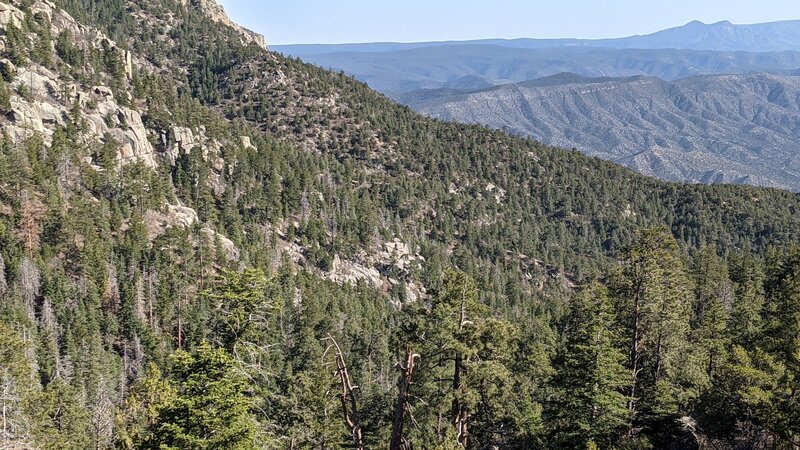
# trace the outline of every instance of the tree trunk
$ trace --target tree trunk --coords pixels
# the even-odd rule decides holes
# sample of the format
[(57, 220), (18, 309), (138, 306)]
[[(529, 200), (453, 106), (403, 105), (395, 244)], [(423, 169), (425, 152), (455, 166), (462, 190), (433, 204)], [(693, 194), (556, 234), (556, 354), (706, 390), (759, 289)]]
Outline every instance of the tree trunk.
[(457, 392), (461, 387), (461, 374), (463, 369), (462, 364), (463, 360), (460, 354), (455, 359), (454, 368), (453, 387), (454, 397), (452, 404), (452, 420), (456, 430), (458, 444), (463, 448), (467, 448), (467, 422), (468, 414), (465, 406), (460, 403)]
[[(466, 448), (468, 442), (467, 423), (468, 415), (466, 407), (460, 403), (458, 396), (458, 391), (461, 390), (461, 377), (463, 369), (463, 358), (461, 354), (457, 354), (454, 363), (454, 369), (453, 382), (452, 386), (454, 397), (452, 404), (452, 411), (451, 415), (453, 423), (456, 429), (457, 438), (457, 442), (462, 448)], [(460, 310), (460, 314), (459, 331), (463, 330), (468, 321), (466, 311), (466, 287), (462, 291), (462, 296)]]
[(637, 291), (634, 296), (633, 323), (633, 328), (630, 359), (631, 365), (631, 373), (630, 396), (628, 406), (631, 422), (628, 433), (630, 437), (633, 435), (633, 421), (636, 411), (636, 391), (639, 371), (640, 351), (640, 307), (641, 287), (637, 287)]
[(406, 359), (405, 366), (398, 364), (401, 374), (398, 384), (398, 396), (395, 408), (390, 450), (402, 450), (410, 448), (403, 435), (404, 419), (406, 412), (410, 412), (409, 401), (410, 395), (410, 391), (415, 363), (414, 359), (416, 355), (412, 353), (410, 346), (406, 347)]
[(357, 404), (354, 389), (358, 387), (352, 385), (344, 358), (340, 348), (334, 338), (330, 335), (326, 338), (331, 341), (336, 351), (337, 372), (341, 381), (342, 390), (339, 396), (341, 402), (343, 418), (351, 432), (356, 450), (364, 450), (362, 431), (358, 415)]

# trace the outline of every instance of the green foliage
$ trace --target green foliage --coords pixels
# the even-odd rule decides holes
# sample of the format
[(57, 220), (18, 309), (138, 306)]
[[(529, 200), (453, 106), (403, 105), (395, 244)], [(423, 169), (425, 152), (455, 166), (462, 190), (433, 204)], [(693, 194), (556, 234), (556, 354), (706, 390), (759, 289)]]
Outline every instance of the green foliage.
[(26, 101), (30, 103), (34, 101), (35, 97), (34, 99), (33, 93), (30, 90), (27, 85), (23, 84), (19, 84), (17, 88), (17, 94), (21, 97)]
[(607, 289), (600, 284), (594, 283), (581, 290), (572, 303), (565, 331), (565, 348), (556, 367), (557, 375), (554, 383), (561, 388), (556, 410), (557, 416), (552, 422), (554, 437), (562, 446), (576, 448), (593, 445), (605, 448), (613, 447), (629, 423), (628, 397), (624, 393), (630, 382), (631, 372), (624, 367), (626, 359), (620, 347), (620, 340), (616, 324), (616, 318)]
[(118, 447), (125, 449), (143, 448), (146, 443), (156, 438), (151, 435), (158, 421), (160, 409), (173, 403), (177, 397), (177, 389), (171, 381), (164, 378), (161, 372), (155, 364), (149, 364), (141, 378), (131, 385), (130, 392), (124, 403), (119, 409), (115, 418), (115, 424), (118, 430), (115, 441)]
[(34, 438), (44, 448), (74, 449), (76, 450), (89, 448), (92, 440), (87, 432), (91, 427), (89, 413), (81, 402), (80, 393), (76, 388), (62, 381), (56, 381), (48, 386), (36, 397), (31, 408), (34, 412), (35, 421)]
[[(70, 84), (111, 86), (118, 100), (139, 111), (158, 151), (175, 148), (175, 127), (185, 127), (208, 140), (154, 169), (139, 163), (117, 164), (118, 144), (108, 135), (100, 142), (86, 142), (84, 108), (99, 108), (98, 102), (70, 103), (66, 126), (55, 127), (50, 147), (38, 136), (23, 142), (0, 141), (0, 379), (18, 399), (6, 402), (25, 425), (24, 438), (43, 448), (335, 448), (352, 442), (340, 411), (334, 359), (325, 338), (335, 336), (354, 384), (364, 439), (370, 448), (386, 447), (397, 393), (395, 364), (409, 344), (419, 356), (404, 436), (418, 448), (492, 448), (636, 448), (698, 445), (697, 438), (746, 447), (792, 446), (797, 441), (797, 256), (781, 247), (800, 238), (800, 197), (791, 193), (754, 187), (678, 185), (652, 180), (606, 162), (480, 127), (445, 123), (419, 117), (347, 77), (240, 44), (239, 35), (173, 0), (60, 0), (73, 16), (108, 33), (121, 47), (86, 49), (66, 32), (58, 35), (48, 63), (46, 35), (29, 41), (26, 33), (47, 23), (28, 16), (23, 29), (7, 28), (8, 56), (16, 63), (47, 64)], [(351, 262), (375, 266), (387, 286), (335, 284), (320, 277)], [(125, 76), (121, 48), (148, 63), (130, 80)], [(170, 214), (180, 205), (196, 209), (199, 219), (184, 228)], [(407, 260), (388, 250), (398, 239), (410, 251)], [(680, 427), (696, 420), (695, 436)]]
[(221, 349), (215, 349), (205, 342), (191, 354), (179, 350), (171, 358), (171, 374), (176, 384), (177, 395), (160, 405), (158, 416), (147, 444), (147, 448), (196, 450), (211, 449), (254, 449), (254, 421), (249, 412), (249, 400), (244, 396), (245, 383), (235, 371), (233, 359)]
[(11, 107), (10, 98), (11, 100), (10, 92), (7, 85), (2, 76), (0, 76), (0, 113), (5, 114), (11, 111)]
[(266, 304), (267, 300), (265, 297), (268, 280), (261, 270), (253, 269), (247, 269), (241, 273), (233, 272), (225, 272), (223, 276), (215, 285), (212, 291), (205, 295), (212, 302), (214, 335), (220, 340), (221, 346), (232, 352), (237, 343), (244, 341), (250, 341), (253, 337), (251, 333), (258, 320), (255, 316), (257, 310), (271, 309), (272, 304)]
[(635, 243), (628, 252), (622, 270), (613, 277), (612, 290), (617, 302), (617, 313), (623, 329), (623, 340), (629, 344), (630, 359), (628, 365), (632, 377), (627, 394), (631, 397), (632, 429), (639, 425), (663, 426), (656, 423), (687, 411), (690, 403), (698, 396), (708, 377), (701, 368), (697, 352), (692, 352), (690, 343), (692, 299), (692, 285), (685, 262), (675, 240), (665, 228), (641, 230)]
[[(450, 271), (444, 275), (443, 289), (434, 296), (429, 307), (418, 305), (411, 310), (402, 337), (419, 355), (420, 361), (413, 387), (413, 396), (419, 400), (411, 405), (417, 425), (410, 433), (413, 442), (445, 444), (454, 436), (461, 440), (464, 435), (444, 429), (466, 413), (474, 419), (470, 425), (468, 441), (479, 447), (498, 445), (522, 445), (526, 442), (534, 442), (540, 410), (532, 397), (521, 399), (513, 394), (525, 385), (512, 371), (515, 350), (519, 344), (519, 331), (510, 323), (490, 317), (488, 309), (478, 301), (475, 281), (462, 272)], [(499, 431), (507, 426), (512, 427), (509, 433)]]
[[(720, 369), (714, 382), (715, 387), (706, 393), (701, 404), (704, 412), (709, 417), (704, 422), (710, 432), (717, 437), (731, 439), (737, 436), (737, 432), (746, 431), (752, 423), (762, 427), (774, 427), (778, 411), (776, 395), (780, 380), (784, 373), (784, 367), (773, 357), (761, 350), (750, 352), (735, 344), (730, 353), (730, 358)], [(752, 447), (758, 447), (759, 436), (750, 436)], [(743, 429), (737, 431), (737, 425)]]

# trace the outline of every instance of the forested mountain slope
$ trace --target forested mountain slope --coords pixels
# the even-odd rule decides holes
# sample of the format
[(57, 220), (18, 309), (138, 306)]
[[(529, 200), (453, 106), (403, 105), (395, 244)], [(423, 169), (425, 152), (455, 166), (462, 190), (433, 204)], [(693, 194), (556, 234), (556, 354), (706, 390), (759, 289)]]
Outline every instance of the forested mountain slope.
[[(139, 0), (63, 0), (56, 3), (22, 0), (0, 4), (4, 46), (2, 52), (0, 182), (0, 373), (4, 418), (1, 443), (12, 448), (300, 448), (383, 447), (391, 441), (425, 449), (436, 441), (444, 448), (630, 446), (712, 442), (716, 444), (795, 442), (792, 342), (782, 330), (792, 330), (798, 256), (787, 248), (800, 238), (800, 198), (791, 192), (753, 187), (670, 184), (639, 175), (617, 165), (477, 126), (449, 124), (419, 116), (350, 78), (267, 52), (251, 33), (227, 26), (209, 1)], [(756, 378), (764, 397), (749, 398), (741, 372)], [(397, 378), (414, 377), (409, 396)]]
[(465, 92), (446, 90), (422, 91), (405, 96), (402, 101), (417, 111), (445, 120), (484, 124), (531, 136), (549, 144), (579, 148), (584, 152), (624, 164), (641, 173), (676, 181), (747, 183), (800, 190), (800, 77), (763, 74), (703, 76), (669, 82), (647, 77), (617, 78), (586, 78), (569, 74), (559, 75), (517, 84)]

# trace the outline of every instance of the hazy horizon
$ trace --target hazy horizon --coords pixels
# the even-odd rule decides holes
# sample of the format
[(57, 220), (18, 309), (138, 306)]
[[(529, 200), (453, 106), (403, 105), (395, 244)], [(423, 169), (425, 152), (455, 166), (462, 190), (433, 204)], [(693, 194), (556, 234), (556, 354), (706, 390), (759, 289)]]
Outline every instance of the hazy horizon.
[(690, 0), (678, 0), (668, 3), (643, 3), (626, 0), (614, 0), (600, 4), (586, 0), (525, 2), (521, 0), (498, 0), (489, 8), (479, 0), (441, 0), (433, 2), (418, 0), (394, 0), (363, 4), (350, 0), (342, 2), (326, 2), (322, 0), (305, 0), (276, 4), (252, 0), (219, 0), (233, 20), (265, 36), (270, 45), (374, 43), (403, 43), (492, 39), (559, 39), (563, 38), (592, 39), (615, 38), (646, 34), (684, 25), (694, 20), (709, 24), (727, 20), (735, 24), (750, 24), (800, 19), (800, 1), (770, 0), (757, 3), (743, 0), (698, 2)]

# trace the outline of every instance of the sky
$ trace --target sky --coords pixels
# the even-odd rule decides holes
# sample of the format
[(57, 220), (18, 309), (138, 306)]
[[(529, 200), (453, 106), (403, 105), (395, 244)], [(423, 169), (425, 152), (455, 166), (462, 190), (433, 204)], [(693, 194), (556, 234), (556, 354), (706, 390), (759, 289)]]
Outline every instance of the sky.
[(795, 0), (484, 0), (219, 0), (234, 21), (265, 35), (269, 45), (321, 43), (408, 42), (497, 38), (603, 38), (645, 34), (699, 20), (706, 23), (728, 20), (737, 24), (766, 22), (779, 20), (800, 19), (800, 1)]

